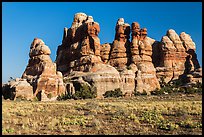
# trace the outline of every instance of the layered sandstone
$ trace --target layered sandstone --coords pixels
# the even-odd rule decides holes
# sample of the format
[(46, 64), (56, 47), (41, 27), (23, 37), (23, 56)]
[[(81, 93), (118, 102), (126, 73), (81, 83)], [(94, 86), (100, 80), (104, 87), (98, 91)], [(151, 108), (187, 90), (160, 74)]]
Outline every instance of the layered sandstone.
[(99, 37), (100, 27), (99, 23), (95, 22), (92, 16), (87, 15), (84, 13), (75, 13), (72, 24), (70, 28), (64, 28), (62, 44), (58, 46), (57, 51), (56, 63), (53, 63), (50, 57), (51, 52), (49, 48), (41, 39), (35, 38), (30, 47), (29, 57), (30, 57), (28, 64), (22, 76), (22, 78), (11, 82), (3, 86), (4, 91), (8, 90), (10, 92), (3, 92), (4, 98), (16, 99), (21, 96), (24, 98), (29, 99), (36, 97), (43, 101), (51, 100), (55, 100), (58, 96), (67, 92), (73, 94), (77, 91), (81, 91), (80, 89), (83, 85), (87, 85), (89, 89), (93, 88), (97, 93), (97, 98), (102, 98), (104, 93), (107, 91), (113, 90), (120, 88), (123, 93), (128, 96), (132, 96), (134, 92), (145, 92), (149, 94), (156, 89), (160, 89), (159, 79), (160, 81), (163, 76), (167, 82), (178, 79), (182, 80), (184, 84), (194, 84), (198, 81), (202, 83), (202, 69), (199, 64), (197, 57), (195, 44), (190, 35), (183, 32), (179, 35), (173, 29), (169, 29), (164, 37), (162, 37), (161, 41), (157, 41), (147, 36), (148, 33), (147, 28), (140, 28), (140, 24), (137, 22), (133, 22), (130, 27), (129, 23), (125, 23), (123, 18), (118, 18), (115, 28), (115, 37), (112, 43), (101, 44)]
[(64, 33), (62, 43), (62, 45), (58, 46), (56, 63), (57, 65), (57, 69), (63, 73), (63, 74), (68, 73), (72, 71), (81, 71), (86, 72), (90, 70), (94, 64), (101, 62), (102, 62), (100, 56), (100, 39), (98, 38), (98, 34), (100, 31), (100, 27), (98, 23), (94, 21), (92, 16), (87, 16), (86, 14), (82, 13), (79, 13), (75, 14), (73, 22), (71, 28), (67, 29), (67, 28), (64, 29)]
[(179, 35), (172, 29), (171, 29), (167, 31), (166, 36), (162, 36), (161, 42), (156, 43), (158, 44), (153, 45), (153, 48), (155, 51), (153, 58), (153, 62), (155, 67), (156, 67), (157, 73), (157, 77), (159, 78), (164, 77), (165, 78), (165, 82), (168, 82), (172, 80), (179, 79), (179, 77), (185, 73), (186, 74), (190, 72), (190, 71), (194, 71), (199, 68), (200, 68), (195, 51), (196, 50), (195, 45), (190, 36), (184, 32), (183, 32)]
[(108, 63), (110, 55), (111, 47), (112, 47), (112, 43), (104, 43), (106, 44), (101, 44), (101, 51), (100, 52), (101, 58), (104, 63)]
[(29, 54), (30, 58), (27, 66), (22, 76), (22, 79), (26, 79), (33, 87), (34, 97), (36, 96), (41, 100), (45, 99), (46, 98), (41, 98), (42, 94), (41, 93), (45, 94), (47, 97), (56, 99), (57, 96), (60, 95), (65, 92), (65, 88), (63, 82), (63, 77), (61, 73), (62, 72), (56, 71), (56, 63), (53, 63), (50, 57), (51, 52), (48, 46), (46, 46), (44, 42), (41, 39), (35, 38), (32, 43), (30, 48), (30, 52)]
[(152, 62), (152, 57), (151, 59), (152, 53), (152, 45), (154, 44), (155, 40), (148, 37), (147, 36), (147, 29), (145, 28), (141, 29), (139, 23), (135, 22), (133, 22), (131, 26), (132, 26), (132, 39), (130, 47), (132, 58), (132, 63), (129, 67), (134, 68), (136, 76), (135, 77), (135, 90), (138, 92), (144, 92), (144, 91), (148, 93), (158, 88), (159, 90), (160, 88), (159, 82), (156, 76), (156, 71)]
[(119, 18), (121, 19), (118, 19), (115, 29), (116, 32), (115, 37), (115, 38), (111, 47), (111, 49), (109, 59), (109, 64), (114, 67), (118, 69), (124, 68), (130, 64), (130, 40), (129, 42), (130, 34), (130, 25), (127, 23), (125, 23), (123, 18)]
[(78, 81), (78, 84), (82, 84), (79, 81), (83, 79), (84, 83), (88, 82), (92, 86), (94, 86), (96, 90), (99, 97), (103, 97), (103, 94), (108, 90), (113, 90), (120, 86), (120, 76), (118, 71), (113, 67), (107, 64), (103, 64), (108, 62), (110, 57), (110, 52), (112, 45), (108, 44), (100, 45), (100, 39), (98, 38), (98, 34), (100, 31), (100, 27), (98, 23), (94, 21), (93, 16), (88, 16), (83, 13), (76, 13), (71, 28), (68, 29), (64, 28), (64, 34), (63, 38), (62, 45), (58, 46), (57, 56), (56, 61), (57, 65), (57, 69), (62, 72), (65, 78), (72, 79), (66, 83), (67, 91), (71, 91), (73, 93), (78, 90), (79, 87), (74, 84)]
[(19, 98), (21, 99), (28, 100), (32, 100), (33, 98), (33, 88), (30, 84), (30, 83), (27, 82), (26, 79), (21, 79), (18, 78), (14, 79), (10, 81), (4, 85), (3, 84), (2, 91), (2, 95), (4, 96), (4, 100), (5, 99), (15, 100)]
[[(132, 40), (130, 43), (130, 25), (124, 22), (124, 18), (119, 18), (116, 24), (115, 31), (115, 37), (113, 42), (100, 45), (100, 41), (98, 35), (100, 28), (94, 21), (92, 16), (90, 22), (87, 14), (77, 13), (74, 18), (71, 28), (68, 29), (64, 28), (64, 34), (62, 44), (58, 48), (56, 61), (58, 70), (62, 72), (64, 76), (69, 77), (74, 74), (77, 80), (80, 76), (78, 72), (83, 72), (83, 80), (88, 81), (94, 83), (99, 97), (101, 97), (108, 90), (113, 90), (120, 87), (124, 94), (131, 95), (135, 90), (139, 92), (149, 92), (161, 87), (156, 77), (156, 72), (152, 62), (152, 45), (155, 41), (147, 36), (147, 28), (140, 29), (139, 23), (132, 23)], [(67, 83), (68, 90), (72, 89), (76, 89), (78, 87), (73, 87), (71, 83)]]

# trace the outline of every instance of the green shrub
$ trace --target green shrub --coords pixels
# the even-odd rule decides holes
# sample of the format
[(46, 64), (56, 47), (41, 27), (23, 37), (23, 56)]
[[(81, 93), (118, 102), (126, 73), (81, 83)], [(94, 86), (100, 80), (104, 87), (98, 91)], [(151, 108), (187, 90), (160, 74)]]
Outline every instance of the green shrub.
[(71, 99), (72, 97), (70, 93), (66, 93), (68, 94), (63, 94), (57, 97), (57, 99), (58, 101), (63, 100)]
[(91, 87), (85, 84), (80, 87), (79, 91), (76, 91), (74, 95), (73, 94), (72, 98), (77, 99), (89, 99), (96, 98), (97, 94), (95, 87)]
[(180, 127), (189, 128), (198, 128), (202, 127), (202, 123), (196, 122), (195, 122), (191, 119), (189, 118), (185, 120), (179, 123), (178, 123)]
[(171, 131), (178, 128), (179, 126), (177, 124), (169, 122), (170, 121), (163, 121), (157, 125), (159, 129), (170, 131)]
[(187, 90), (183, 87), (179, 87), (178, 89), (177, 87), (177, 92), (184, 93), (185, 93), (185, 90)]
[(159, 83), (161, 88), (165, 86), (166, 86), (167, 83), (165, 81), (165, 77), (161, 77)]
[(40, 100), (36, 97), (34, 97), (32, 101), (38, 101)]
[(151, 95), (160, 95), (164, 94), (163, 90), (156, 88), (155, 90), (151, 92)]
[(81, 87), (81, 84), (79, 89), (77, 92), (76, 90), (74, 94), (70, 93), (72, 92), (68, 92), (65, 94), (63, 94), (57, 97), (58, 102), (59, 101), (61, 100), (74, 99), (87, 99), (96, 98), (97, 94), (95, 87), (89, 87), (89, 86), (85, 84), (83, 85)]
[(145, 95), (147, 95), (147, 93), (144, 89), (143, 92), (136, 91), (135, 90), (133, 94), (136, 96)]
[(153, 95), (161, 95), (165, 93), (176, 93), (178, 92), (188, 94), (198, 93), (202, 93), (202, 83), (198, 82), (190, 87), (182, 87), (182, 81), (180, 80), (174, 80), (167, 83), (164, 82), (164, 78), (161, 78), (160, 83), (161, 89), (156, 89), (150, 93)]
[(118, 89), (107, 91), (102, 95), (106, 98), (109, 97), (119, 97), (123, 96), (122, 92), (120, 88), (116, 88)]
[(127, 118), (133, 121), (138, 124), (140, 124), (139, 118), (133, 113), (131, 113), (131, 114), (127, 116)]
[(202, 88), (202, 83), (198, 81), (197, 81), (195, 85), (195, 87), (200, 88)]
[(153, 124), (157, 124), (162, 122), (163, 120), (164, 122), (164, 117), (162, 116), (160, 112), (154, 110), (152, 111), (147, 111), (149, 110), (142, 112), (142, 114), (140, 120), (146, 123)]
[(46, 96), (50, 99), (52, 98), (52, 93), (50, 93)]
[(198, 90), (198, 88), (194, 87), (188, 87), (187, 89), (186, 87), (185, 93), (188, 94), (192, 94), (197, 92)]

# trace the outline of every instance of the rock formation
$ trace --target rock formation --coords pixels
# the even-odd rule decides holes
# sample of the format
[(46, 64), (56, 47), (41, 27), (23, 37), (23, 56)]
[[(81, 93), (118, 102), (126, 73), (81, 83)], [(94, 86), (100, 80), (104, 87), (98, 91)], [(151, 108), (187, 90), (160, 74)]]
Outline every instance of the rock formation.
[(100, 53), (100, 40), (98, 37), (98, 33), (100, 32), (100, 28), (98, 23), (94, 21), (92, 16), (87, 16), (86, 14), (82, 13), (78, 13), (76, 14), (75, 14), (73, 22), (71, 28), (67, 29), (67, 28), (64, 29), (64, 33), (62, 45), (59, 46), (57, 52), (57, 60), (56, 58), (57, 69), (63, 73), (63, 74), (68, 73), (72, 71), (81, 71), (85, 72), (90, 71), (90, 70), (95, 63), (97, 63), (101, 62)]
[(130, 25), (126, 23), (124, 23), (124, 19), (123, 18), (119, 18), (121, 19), (118, 19), (115, 30), (116, 31), (115, 38), (111, 47), (109, 60), (109, 64), (114, 67), (120, 69), (120, 68), (124, 68), (130, 64), (130, 40), (129, 42), (130, 34)]
[[(63, 38), (62, 45), (58, 46), (57, 55), (56, 61), (58, 70), (62, 72), (65, 78), (68, 76), (71, 82), (67, 82), (66, 85), (68, 92), (70, 89), (74, 93), (78, 88), (75, 83), (76, 83), (76, 79), (80, 80), (84, 80), (84, 83), (87, 82), (92, 86), (94, 86), (96, 90), (99, 97), (103, 97), (103, 94), (108, 90), (113, 90), (120, 86), (120, 76), (118, 71), (113, 67), (107, 64), (104, 64), (103, 61), (106, 62), (109, 60), (109, 56), (111, 47), (109, 44), (102, 46), (100, 44), (100, 39), (98, 38), (98, 34), (100, 31), (100, 27), (98, 23), (94, 21), (93, 16), (88, 16), (83, 13), (76, 13), (71, 28), (65, 29)], [(100, 50), (103, 49), (103, 51)], [(77, 82), (80, 83), (82, 82)]]
[(104, 43), (106, 44), (101, 44), (101, 51), (100, 52), (101, 58), (104, 63), (108, 63), (110, 54), (110, 49), (111, 51), (112, 44), (108, 43)]
[(14, 79), (10, 81), (4, 85), (2, 87), (2, 94), (4, 97), (4, 99), (16, 100), (18, 98), (26, 100), (32, 100), (33, 98), (33, 87), (25, 80), (27, 79), (21, 79), (17, 78), (15, 79)]
[[(147, 38), (147, 29), (145, 28), (141, 29), (138, 27), (139, 23), (133, 23), (132, 26), (133, 29), (132, 34), (132, 42), (130, 42), (130, 25), (124, 22), (124, 18), (119, 18), (116, 24), (115, 31), (116, 31), (115, 36), (113, 43), (108, 43), (100, 45), (100, 41), (98, 35), (100, 28), (98, 24), (94, 22), (93, 17), (87, 15), (83, 13), (76, 13), (71, 28), (67, 29), (65, 27), (62, 43), (58, 48), (56, 61), (58, 70), (62, 72), (65, 77), (74, 77), (74, 79), (82, 79), (90, 84), (95, 86), (98, 94), (97, 96), (100, 97), (108, 90), (113, 90), (120, 87), (122, 91), (128, 95), (130, 95), (136, 90), (140, 92), (146, 91), (147, 92), (151, 91), (157, 88), (160, 88), (159, 83), (156, 77), (156, 72), (152, 62), (152, 47), (151, 45), (156, 41), (148, 37)], [(72, 87), (77, 88), (72, 83), (67, 83), (68, 90)], [(81, 72), (79, 76), (79, 72)]]
[[(96, 87), (99, 96), (101, 97), (103, 93), (114, 88), (121, 88), (122, 91), (130, 95), (135, 91), (142, 92), (144, 91), (148, 93), (160, 87), (159, 82), (160, 78), (164, 76), (166, 77), (165, 81), (170, 81), (174, 79), (178, 79), (180, 75), (184, 73), (185, 68), (186, 56), (189, 54), (193, 55), (191, 61), (199, 67), (195, 52), (192, 52), (191, 49), (195, 50), (195, 45), (188, 34), (183, 33), (179, 36), (173, 29), (168, 30), (166, 36), (163, 36), (161, 42), (155, 40), (147, 36), (147, 28), (140, 28), (140, 24), (134, 21), (131, 25), (131, 29), (129, 24), (125, 23), (123, 18), (119, 18), (116, 24), (115, 31), (115, 37), (113, 42), (100, 45), (100, 41), (98, 37), (100, 30), (98, 23), (95, 23), (93, 17), (82, 13), (76, 13), (71, 28), (64, 28), (64, 35), (62, 43), (58, 48), (56, 61), (58, 70), (62, 72), (65, 77), (70, 77), (71, 73), (77, 79), (80, 77), (91, 85)], [(112, 81), (112, 88), (104, 85), (108, 85), (109, 80)], [(105, 71), (108, 67), (110, 72), (107, 76)], [(129, 40), (131, 33), (131, 41)], [(79, 72), (83, 72), (79, 76)], [(67, 87), (73, 87), (72, 85)]]
[(132, 28), (132, 33), (131, 50), (131, 55), (132, 61), (131, 68), (134, 68), (136, 76), (135, 77), (135, 90), (139, 92), (141, 92), (146, 91), (147, 93), (156, 89), (156, 88), (160, 89), (159, 81), (158, 80), (156, 76), (156, 71), (152, 62), (152, 57), (151, 59), (152, 53), (152, 45), (154, 44), (155, 40), (148, 37), (147, 36), (147, 30), (146, 28), (140, 29), (140, 27), (139, 23), (135, 22), (133, 22), (131, 26)]
[(41, 100), (43, 100), (44, 99), (40, 97), (42, 92), (48, 97), (51, 98), (55, 98), (59, 95), (65, 92), (65, 88), (63, 84), (63, 77), (61, 73), (62, 72), (56, 71), (56, 64), (52, 62), (51, 58), (50, 57), (51, 52), (48, 46), (46, 46), (44, 42), (41, 39), (35, 38), (31, 45), (29, 54), (30, 58), (27, 66), (22, 76), (22, 79), (26, 79), (33, 87), (34, 94), (34, 98), (36, 96)]
[(125, 23), (123, 18), (119, 18), (115, 27), (115, 37), (112, 43), (100, 44), (100, 40), (98, 36), (100, 29), (99, 23), (95, 22), (92, 16), (89, 16), (84, 13), (76, 13), (70, 28), (64, 28), (62, 44), (58, 46), (57, 51), (56, 63), (53, 63), (50, 57), (51, 52), (49, 48), (41, 39), (35, 38), (30, 47), (29, 60), (28, 64), (21, 78), (10, 82), (2, 87), (4, 98), (16, 99), (21, 96), (27, 99), (31, 99), (37, 96), (41, 101), (54, 100), (60, 95), (68, 93), (73, 94), (77, 91), (82, 91), (79, 89), (85, 85), (90, 89), (93, 88), (97, 93), (97, 98), (102, 98), (105, 91), (113, 90), (120, 88), (124, 95), (131, 96), (135, 92), (145, 92), (149, 94), (156, 89), (160, 89), (159, 80), (164, 77), (166, 82), (169, 82), (173, 80), (180, 79), (186, 84), (190, 85), (198, 81), (202, 83), (202, 70), (197, 59), (195, 44), (189, 35), (183, 32), (179, 35), (172, 29), (168, 30), (165, 36), (162, 37), (161, 41), (157, 41), (147, 36), (147, 28), (140, 28), (140, 24), (137, 22), (133, 22), (130, 27), (129, 23)]
[(166, 83), (172, 80), (179, 79), (179, 77), (185, 73), (186, 74), (190, 72), (190, 71), (194, 71), (200, 68), (195, 51), (196, 50), (195, 45), (190, 36), (184, 32), (181, 33), (180, 36), (172, 29), (170, 29), (169, 31), (168, 29), (166, 36), (162, 36), (161, 42), (157, 42), (153, 47), (154, 51), (153, 60), (154, 66), (156, 67), (157, 75), (158, 78), (164, 77)]

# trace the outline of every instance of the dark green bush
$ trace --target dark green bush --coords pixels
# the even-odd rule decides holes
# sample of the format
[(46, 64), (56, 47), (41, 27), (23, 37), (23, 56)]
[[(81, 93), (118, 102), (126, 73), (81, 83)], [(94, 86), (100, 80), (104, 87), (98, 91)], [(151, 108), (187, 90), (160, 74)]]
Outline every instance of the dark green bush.
[(52, 93), (50, 93), (46, 96), (50, 99), (52, 98)]
[(190, 87), (181, 87), (182, 85), (182, 81), (180, 80), (174, 80), (167, 83), (164, 81), (164, 77), (162, 77), (160, 81), (160, 83), (161, 89), (156, 89), (150, 93), (152, 94), (150, 95), (161, 95), (165, 93), (176, 93), (178, 92), (187, 94), (200, 93), (202, 94), (202, 83), (198, 82)]
[(147, 93), (144, 89), (143, 92), (135, 91), (134, 90), (134, 95), (137, 96), (143, 95), (147, 95)]
[(69, 94), (71, 93), (65, 93), (67, 94), (63, 94), (57, 97), (57, 99), (58, 101), (63, 100), (71, 99), (72, 97), (73, 96)]
[(122, 92), (120, 88), (116, 88), (118, 89), (107, 91), (102, 95), (106, 98), (109, 97), (119, 97), (123, 96)]
[(74, 95), (73, 94), (72, 98), (77, 99), (87, 99), (96, 98), (97, 94), (96, 89), (93, 87), (88, 86), (88, 85), (85, 84), (81, 86), (78, 92), (77, 90)]
[(155, 90), (151, 92), (151, 95), (160, 95), (164, 94), (163, 90), (161, 90), (157, 88)]
[(79, 89), (77, 92), (76, 90), (74, 94), (73, 94), (69, 92), (65, 93), (67, 94), (63, 94), (60, 96), (58, 96), (57, 100), (61, 100), (74, 99), (87, 99), (96, 98), (97, 94), (95, 87), (89, 87), (89, 86), (85, 84), (83, 85), (81, 87), (81, 84)]
[(184, 91), (184, 93), (189, 94), (197, 93), (199, 90), (199, 88), (193, 87), (189, 87), (185, 89), (187, 90)]

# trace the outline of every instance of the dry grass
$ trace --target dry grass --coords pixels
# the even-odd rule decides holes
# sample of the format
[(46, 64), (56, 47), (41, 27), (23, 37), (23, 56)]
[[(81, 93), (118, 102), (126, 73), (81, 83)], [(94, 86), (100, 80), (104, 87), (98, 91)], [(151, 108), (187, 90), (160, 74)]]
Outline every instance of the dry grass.
[(135, 135), (175, 134), (183, 135), (194, 134), (202, 135), (202, 95), (198, 94), (188, 95), (176, 94), (178, 95), (148, 96), (141, 96), (130, 98), (117, 98), (97, 99), (73, 100), (50, 102), (9, 101), (5, 99), (2, 103), (2, 135), (15, 134), (55, 134), (53, 135), (62, 134), (70, 135), (89, 134), (124, 135), (128, 134)]

